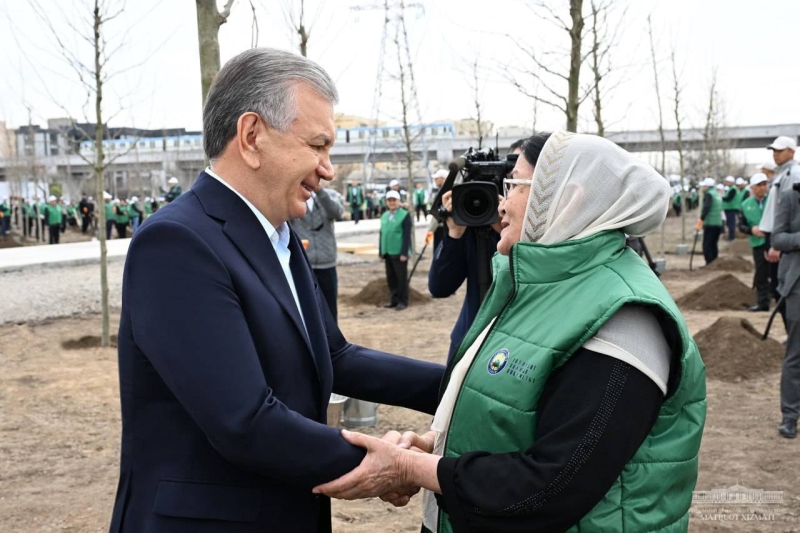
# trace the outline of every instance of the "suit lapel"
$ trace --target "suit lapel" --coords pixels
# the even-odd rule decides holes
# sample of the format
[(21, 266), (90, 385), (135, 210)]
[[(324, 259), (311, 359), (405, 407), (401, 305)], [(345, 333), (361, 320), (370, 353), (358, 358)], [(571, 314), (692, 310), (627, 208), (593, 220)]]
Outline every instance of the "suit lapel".
[(315, 294), (315, 288), (317, 284), (300, 241), (292, 230), (289, 246), (291, 256), (290, 265), (306, 325), (318, 372), (323, 375), (327, 373), (319, 371), (325, 367), (325, 358), (329, 359), (329, 351), (323, 318)]
[[(226, 221), (222, 229), (243, 255), (254, 270), (265, 287), (269, 290), (286, 313), (303, 339), (314, 362), (319, 378), (319, 370), (314, 349), (305, 328), (287, 280), (269, 237), (253, 212), (235, 193), (212, 177), (202, 172), (192, 189), (200, 200), (206, 213), (215, 218)], [(302, 282), (294, 276), (295, 285), (299, 296), (301, 285), (309, 282), (305, 277)], [(296, 254), (292, 249), (292, 263)], [(313, 291), (313, 279), (310, 286)]]

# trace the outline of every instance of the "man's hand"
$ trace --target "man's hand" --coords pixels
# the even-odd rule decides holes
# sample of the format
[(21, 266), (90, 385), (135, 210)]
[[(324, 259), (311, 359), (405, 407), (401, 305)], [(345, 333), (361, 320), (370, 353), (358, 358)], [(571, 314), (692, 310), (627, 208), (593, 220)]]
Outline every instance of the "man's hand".
[(454, 239), (460, 239), (464, 234), (467, 227), (456, 224), (452, 216), (452, 192), (452, 190), (445, 193), (442, 198), (442, 205), (447, 212), (451, 214), (451, 216), (446, 217), (446, 223), (448, 227), (448, 236)]
[(757, 237), (763, 237), (766, 235), (757, 227), (759, 226), (753, 226), (751, 229), (752, 234)]
[(366, 449), (367, 453), (359, 466), (350, 472), (335, 480), (315, 487), (311, 492), (321, 493), (333, 498), (352, 500), (380, 496), (391, 492), (406, 494), (408, 488), (407, 477), (407, 467), (404, 460), (404, 455), (410, 453), (391, 442), (392, 439), (384, 440), (358, 433), (343, 430), (342, 435), (349, 443)]
[(702, 220), (698, 220), (696, 226), (696, 230), (698, 231), (702, 230), (703, 226), (703, 222)]
[(399, 258), (400, 262), (406, 262), (408, 259), (408, 257), (404, 255), (400, 255)]
[(773, 248), (771, 246), (769, 250), (769, 251), (765, 253), (765, 258), (768, 262), (773, 263), (777, 263), (780, 259), (780, 257), (781, 253)]
[(398, 446), (415, 451), (423, 453), (433, 453), (435, 443), (436, 433), (437, 432), (431, 431), (423, 435), (419, 435), (411, 431), (407, 431), (399, 439)]

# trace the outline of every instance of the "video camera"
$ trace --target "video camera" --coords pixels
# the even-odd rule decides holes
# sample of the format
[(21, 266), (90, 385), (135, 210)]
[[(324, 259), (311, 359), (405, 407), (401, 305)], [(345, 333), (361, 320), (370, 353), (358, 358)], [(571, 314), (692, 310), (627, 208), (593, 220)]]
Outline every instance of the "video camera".
[[(514, 167), (519, 154), (508, 154), (504, 159), (500, 159), (496, 149), (476, 150), (470, 148), (465, 154), (455, 159), (449, 166), (450, 172), (433, 203), (431, 209), (433, 217), (441, 223), (447, 216), (453, 216), (455, 223), (462, 226), (471, 227), (487, 226), (498, 221), (498, 199), (503, 187), (503, 180)], [(452, 214), (446, 211), (442, 205), (442, 196), (452, 189)]]

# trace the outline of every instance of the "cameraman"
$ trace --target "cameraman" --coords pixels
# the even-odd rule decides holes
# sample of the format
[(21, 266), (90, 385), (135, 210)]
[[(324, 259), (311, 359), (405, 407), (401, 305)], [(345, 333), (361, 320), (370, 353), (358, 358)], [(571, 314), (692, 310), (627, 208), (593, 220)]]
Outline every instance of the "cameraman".
[[(441, 242), (436, 246), (429, 274), (429, 291), (434, 298), (445, 298), (453, 295), (466, 279), (467, 283), (467, 293), (459, 317), (451, 333), (451, 342), (448, 354), (448, 362), (454, 356), (463, 338), (473, 323), (481, 303), (478, 249), (477, 228), (457, 225), (452, 217), (448, 215)], [(509, 154), (521, 154), (525, 148), (541, 150), (545, 140), (538, 143), (538, 135), (527, 140), (522, 139), (512, 144)], [(488, 248), (492, 256), (500, 239), (501, 227), (499, 221), (490, 227)], [(442, 198), (442, 206), (447, 212), (452, 214), (452, 191), (447, 191)]]

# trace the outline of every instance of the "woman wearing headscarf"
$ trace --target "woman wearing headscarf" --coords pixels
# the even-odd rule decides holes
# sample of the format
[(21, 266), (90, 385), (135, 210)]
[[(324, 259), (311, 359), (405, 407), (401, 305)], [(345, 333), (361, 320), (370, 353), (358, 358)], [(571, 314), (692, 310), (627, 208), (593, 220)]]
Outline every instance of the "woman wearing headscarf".
[[(352, 433), (345, 438), (368, 449), (368, 453), (383, 450), (397, 466), (398, 485), (425, 487), (423, 524), (427, 532), (577, 531), (582, 532), (686, 531), (697, 472), (697, 458), (705, 417), (705, 368), (676, 304), (646, 264), (625, 245), (625, 234), (641, 236), (656, 228), (665, 218), (670, 198), (669, 184), (651, 168), (604, 138), (558, 132), (529, 138), (505, 188), (500, 208), (503, 229), (493, 265), (494, 281), (474, 323), (445, 373), (441, 401), (428, 435), (405, 434), (400, 442), (426, 454), (403, 449), (392, 453), (387, 443)], [(329, 495), (348, 498), (365, 495), (353, 478), (321, 488)], [(398, 505), (406, 502), (411, 491), (404, 488), (382, 497)]]

